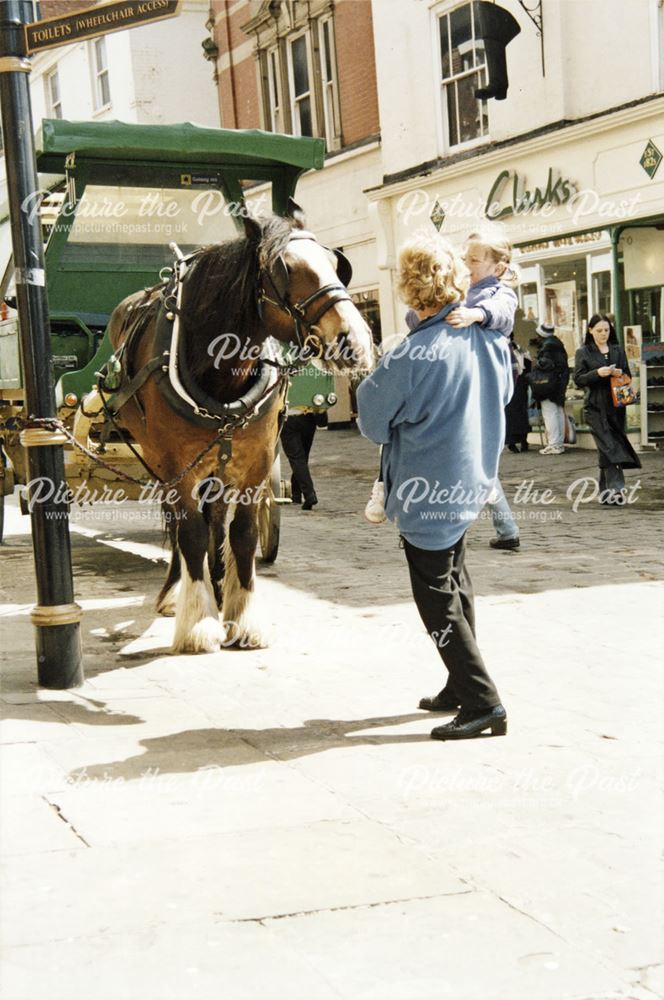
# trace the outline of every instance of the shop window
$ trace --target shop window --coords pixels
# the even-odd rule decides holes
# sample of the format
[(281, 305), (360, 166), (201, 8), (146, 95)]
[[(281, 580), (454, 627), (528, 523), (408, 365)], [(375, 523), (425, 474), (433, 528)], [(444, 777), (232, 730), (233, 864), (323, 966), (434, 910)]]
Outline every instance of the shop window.
[(379, 294), (378, 289), (371, 289), (362, 292), (354, 293), (351, 296), (353, 303), (364, 319), (371, 331), (373, 342), (376, 348), (380, 349), (382, 340), (379, 300)]
[(476, 35), (474, 4), (468, 3), (439, 18), (442, 106), (447, 145), (453, 147), (488, 136), (488, 102), (475, 99), (475, 89), (489, 85), (484, 44)]
[(593, 311), (597, 313), (604, 314), (610, 313), (612, 308), (611, 293), (611, 273), (608, 271), (603, 271), (593, 275), (593, 300), (594, 306)]
[(582, 343), (588, 318), (588, 296), (586, 262), (585, 256), (546, 264), (542, 268), (544, 283), (545, 309), (544, 321), (556, 327), (556, 333), (564, 343), (569, 357), (573, 357), (576, 350)]
[(654, 343), (662, 341), (662, 286), (639, 289), (629, 291), (629, 319), (630, 325), (636, 325), (641, 327), (643, 343)]
[(59, 77), (57, 66), (56, 68), (46, 75), (45, 79), (46, 97), (46, 103), (49, 117), (60, 119), (63, 117), (62, 104), (60, 96)]

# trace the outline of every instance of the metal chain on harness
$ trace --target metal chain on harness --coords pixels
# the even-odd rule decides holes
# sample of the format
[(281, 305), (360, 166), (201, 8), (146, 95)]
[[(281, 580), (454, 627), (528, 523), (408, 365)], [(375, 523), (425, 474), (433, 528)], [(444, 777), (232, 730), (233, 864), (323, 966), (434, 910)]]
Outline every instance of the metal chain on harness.
[[(42, 428), (53, 432), (58, 431), (64, 434), (68, 441), (96, 464), (123, 480), (142, 487), (150, 486), (152, 481), (136, 478), (105, 461), (78, 441), (59, 418), (43, 418), (31, 417), (26, 419), (20, 419), (16, 422), (23, 428)], [(161, 483), (164, 490), (168, 490), (179, 484), (189, 472), (193, 470), (208, 453), (215, 447), (222, 448), (226, 442), (230, 440), (230, 435), (219, 437), (219, 434), (174, 478), (164, 483), (157, 475), (153, 474), (156, 481)], [(219, 456), (223, 465), (230, 457), (230, 450), (226, 448), (225, 453)]]

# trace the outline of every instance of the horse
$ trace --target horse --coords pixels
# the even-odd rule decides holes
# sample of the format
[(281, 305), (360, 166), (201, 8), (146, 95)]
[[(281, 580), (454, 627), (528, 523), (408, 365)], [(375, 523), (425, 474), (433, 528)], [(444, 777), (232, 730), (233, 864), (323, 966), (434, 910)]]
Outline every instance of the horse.
[(372, 366), (370, 331), (346, 290), (351, 275), (350, 264), (340, 251), (326, 248), (305, 227), (301, 210), (291, 201), (288, 217), (244, 218), (244, 236), (201, 249), (186, 257), (178, 253), (170, 280), (125, 298), (112, 313), (108, 329), (115, 367), (123, 370), (120, 388), (104, 402), (107, 416), (140, 447), (142, 462), (163, 489), (162, 500), (173, 547), (170, 569), (157, 601), (158, 613), (176, 616), (172, 652), (217, 652), (222, 646), (261, 647), (267, 642), (253, 608), (258, 502), (273, 463), (289, 377), (268, 347), (275, 341), (296, 346), (299, 361), (348, 375)]

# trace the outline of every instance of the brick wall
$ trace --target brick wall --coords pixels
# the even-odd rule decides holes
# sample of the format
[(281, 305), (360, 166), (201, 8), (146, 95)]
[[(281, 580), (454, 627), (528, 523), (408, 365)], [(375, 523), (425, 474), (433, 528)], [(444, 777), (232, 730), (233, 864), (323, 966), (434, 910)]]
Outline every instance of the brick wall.
[(216, 0), (213, 6), (216, 16), (215, 40), (219, 50), (219, 94), (221, 127), (246, 129), (261, 127), (256, 61), (253, 54), (254, 40), (241, 30), (241, 25), (249, 20), (253, 12), (252, 6), (249, 1), (239, 4), (227, 3), (223, 0)]
[(41, 19), (45, 19), (52, 18), (67, 14), (72, 14), (95, 5), (94, 0), (41, 0), (40, 9)]
[(378, 133), (380, 129), (375, 63), (371, 6), (370, 0), (338, 0), (335, 9), (335, 26), (342, 132), (344, 145), (348, 145)]
[[(371, 6), (370, 0), (337, 0), (335, 8), (335, 28), (342, 135), (345, 146), (379, 133), (379, 120)], [(251, 0), (239, 3), (235, 0), (213, 0), (212, 7), (216, 15), (215, 41), (219, 49), (219, 96), (222, 127), (260, 128), (260, 100), (256, 62), (254, 55), (255, 40), (240, 29), (256, 13), (257, 4)]]

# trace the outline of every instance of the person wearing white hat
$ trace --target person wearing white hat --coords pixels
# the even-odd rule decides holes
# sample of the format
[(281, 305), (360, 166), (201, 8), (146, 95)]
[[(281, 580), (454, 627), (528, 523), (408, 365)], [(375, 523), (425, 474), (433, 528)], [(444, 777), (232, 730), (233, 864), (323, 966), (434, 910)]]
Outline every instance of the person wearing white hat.
[(541, 340), (534, 372), (543, 373), (549, 376), (549, 386), (544, 396), (539, 397), (547, 438), (547, 445), (539, 451), (545, 455), (558, 455), (564, 453), (565, 414), (564, 409), (566, 389), (569, 379), (568, 359), (563, 343), (555, 334), (555, 327), (542, 322), (537, 329), (537, 333)]

